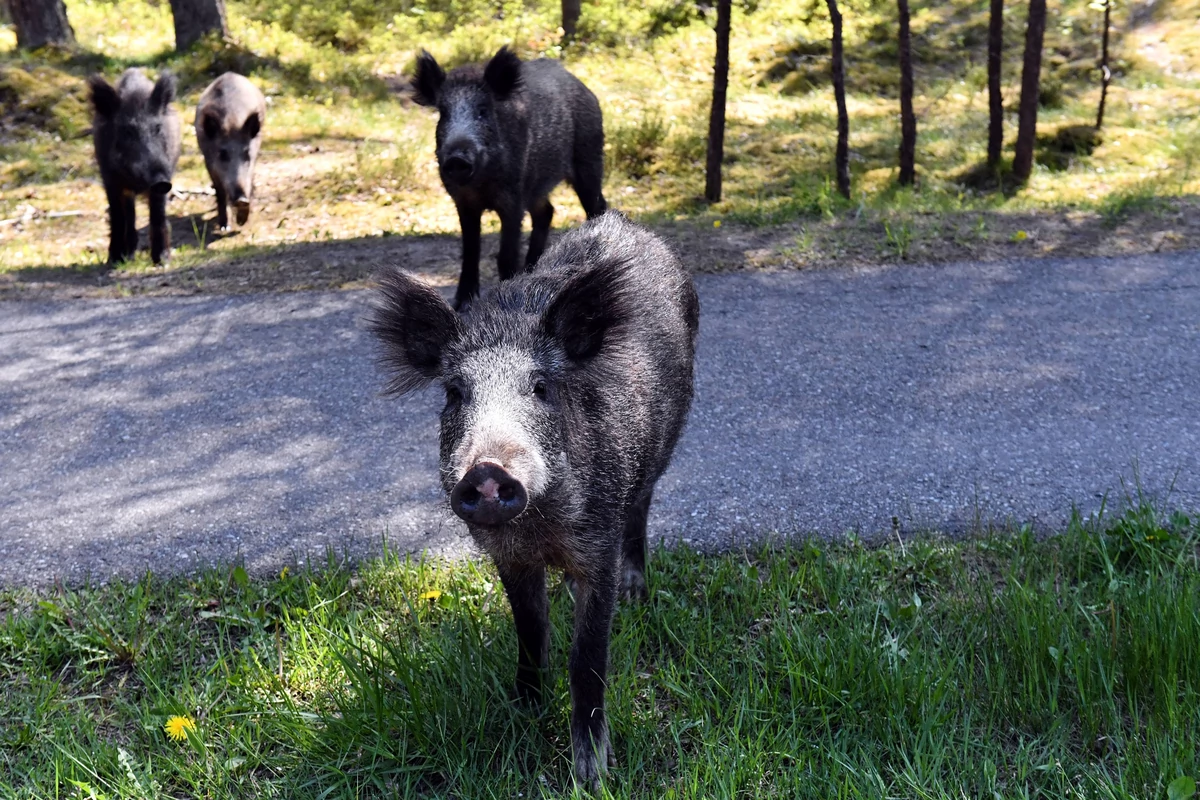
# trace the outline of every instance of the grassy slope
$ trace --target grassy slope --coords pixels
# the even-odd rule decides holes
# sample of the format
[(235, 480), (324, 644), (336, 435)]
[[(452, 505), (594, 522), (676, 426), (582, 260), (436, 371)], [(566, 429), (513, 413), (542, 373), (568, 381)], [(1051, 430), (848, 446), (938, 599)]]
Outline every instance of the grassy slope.
[[(605, 0), (585, 4), (584, 31), (589, 43), (566, 54), (571, 67), (597, 92), (605, 109), (610, 165), (606, 191), (615, 205), (651, 221), (739, 222), (753, 226), (794, 223), (785, 242), (767, 242), (766, 262), (785, 265), (827, 261), (986, 255), (990, 249), (1021, 253), (1071, 251), (1070, 237), (1084, 228), (1103, 240), (1081, 251), (1116, 252), (1192, 244), (1194, 218), (1161, 198), (1195, 196), (1200, 181), (1194, 162), (1200, 149), (1200, 54), (1195, 33), (1200, 4), (1187, 0), (1120, 6), (1116, 16), (1118, 66), (1103, 144), (1089, 156), (1043, 149), (1044, 162), (1027, 188), (1013, 197), (972, 190), (961, 180), (983, 157), (986, 122), (983, 6), (964, 0), (916, 7), (914, 22), (918, 73), (920, 191), (895, 188), (896, 110), (892, 4), (862, 0), (846, 4), (855, 199), (846, 205), (829, 190), (834, 113), (826, 76), (828, 23), (822, 2), (762, 2), (752, 13), (736, 12), (725, 201), (710, 210), (698, 203), (712, 41), (707, 22), (669, 2), (638, 11)], [(21, 124), (0, 135), (0, 218), (32, 217), (0, 228), (0, 263), (7, 267), (93, 267), (103, 258), (107, 233), (103, 200), (91, 159), (82, 76), (96, 68), (112, 74), (131, 64), (171, 68), (182, 75), (184, 119), (211, 75), (229, 67), (249, 72), (272, 96), (256, 219), (241, 234), (218, 239), (211, 230), (211, 197), (191, 193), (174, 203), (179, 268), (296, 241), (333, 241), (391, 233), (456, 232), (454, 209), (438, 182), (432, 155), (433, 116), (393, 95), (418, 46), (426, 45), (450, 64), (479, 57), (510, 41), (527, 56), (563, 53), (554, 29), (557, 3), (456, 4), (459, 15), (390, 14), (390, 3), (303, 4), (269, 0), (228, 4), (236, 44), (209, 43), (182, 57), (172, 54), (169, 6), (132, 0), (78, 0), (67, 5), (83, 50), (71, 57), (15, 54), (11, 30), (0, 30), (0, 97)], [(1055, 107), (1043, 109), (1040, 122), (1047, 143), (1058, 128), (1091, 120), (1097, 97), (1094, 64), (1099, 16), (1080, 0), (1051, 1), (1045, 79)], [(1014, 107), (1024, 18), (1016, 6), (1006, 16), (1006, 98)], [(203, 191), (207, 178), (189, 130), (177, 186)], [(559, 224), (577, 223), (583, 214), (565, 187), (555, 195)], [(78, 217), (47, 219), (45, 211), (83, 211)], [(1114, 235), (1131, 214), (1141, 217)], [(146, 271), (140, 260), (126, 272)]]
[[(1060, 537), (1039, 543), (1025, 533), (956, 544), (929, 538), (872, 549), (797, 543), (779, 550), (707, 556), (683, 550), (655, 554), (649, 605), (621, 608), (615, 626), (609, 699), (619, 765), (607, 789), (614, 797), (717, 798), (750, 797), (1034, 797), (1159, 798), (1173, 780), (1200, 774), (1200, 578), (1197, 524), (1179, 515), (1169, 520), (1142, 506), (1102, 525), (1074, 525)], [(472, 563), (414, 562), (387, 556), (352, 573), (340, 568), (252, 582), (239, 570), (86, 589), (0, 593), (0, 797), (541, 797), (570, 791), (565, 662), (571, 600), (562, 591), (552, 599), (554, 680), (541, 724), (506, 699), (515, 645), (506, 601), (492, 571)], [(162, 725), (176, 713), (194, 717), (197, 731), (188, 744), (169, 741)]]

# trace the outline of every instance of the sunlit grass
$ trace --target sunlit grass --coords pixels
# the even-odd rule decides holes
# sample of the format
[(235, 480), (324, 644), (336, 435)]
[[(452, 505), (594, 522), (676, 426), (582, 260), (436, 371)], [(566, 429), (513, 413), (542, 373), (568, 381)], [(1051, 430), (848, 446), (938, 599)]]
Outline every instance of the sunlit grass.
[[(1200, 118), (1200, 55), (1193, 41), (1196, 0), (1165, 2), (1131, 30), (1128, 8), (1118, 5), (1114, 59), (1120, 69), (1110, 92), (1103, 142), (1090, 155), (1043, 153), (1028, 185), (1012, 195), (973, 189), (963, 176), (984, 161), (987, 119), (986, 75), (980, 59), (985, 10), (964, 0), (917, 10), (913, 23), (917, 61), (918, 191), (896, 191), (898, 126), (891, 5), (849, 2), (846, 11), (853, 196), (848, 204), (829, 195), (836, 121), (824, 50), (830, 29), (823, 2), (762, 2), (753, 13), (735, 10), (723, 202), (709, 207), (701, 201), (713, 38), (709, 22), (680, 6), (631, 7), (607, 0), (585, 4), (584, 43), (564, 50), (557, 32), (557, 2), (506, 3), (499, 12), (464, 2), (461, 17), (375, 13), (362, 24), (330, 8), (260, 0), (228, 3), (234, 43), (206, 42), (185, 56), (174, 54), (169, 5), (130, 0), (72, 0), (67, 7), (84, 55), (23, 57), (0, 40), (0, 70), (42, 65), (41, 96), (71, 95), (71, 103), (45, 111), (58, 130), (0, 141), (0, 219), (18, 217), (31, 205), (39, 213), (30, 223), (0, 227), (0, 269), (85, 263), (105, 237), (104, 201), (92, 160), (82, 76), (96, 68), (114, 75), (126, 66), (169, 67), (181, 75), (185, 157), (176, 183), (192, 191), (208, 185), (189, 125), (195, 100), (215, 70), (242, 68), (265, 90), (270, 102), (257, 211), (247, 231), (209, 243), (214, 255), (234, 247), (357, 237), (385, 232), (452, 233), (458, 229), (455, 211), (439, 182), (433, 157), (434, 113), (399, 99), (393, 92), (422, 46), (450, 65), (485, 56), (501, 44), (514, 44), (525, 56), (560, 56), (600, 97), (608, 136), (606, 192), (611, 204), (647, 221), (728, 220), (759, 226), (793, 222), (827, 227), (864, 219), (882, 224), (916, 214), (998, 216), (1046, 212), (1052, 215), (1163, 208), (1119, 200), (1135, 194), (1190, 198), (1200, 194)], [(1040, 112), (1039, 131), (1047, 143), (1061, 127), (1089, 123), (1099, 98), (1094, 68), (1100, 16), (1080, 0), (1052, 1), (1044, 78), (1060, 99)], [(1013, 7), (1006, 20), (1006, 149), (1012, 150), (1023, 16)], [(584, 215), (570, 188), (561, 187), (553, 198), (558, 226), (577, 224)], [(213, 215), (209, 197), (189, 193), (171, 205), (176, 216)], [(51, 224), (42, 213), (81, 210), (83, 215)]]

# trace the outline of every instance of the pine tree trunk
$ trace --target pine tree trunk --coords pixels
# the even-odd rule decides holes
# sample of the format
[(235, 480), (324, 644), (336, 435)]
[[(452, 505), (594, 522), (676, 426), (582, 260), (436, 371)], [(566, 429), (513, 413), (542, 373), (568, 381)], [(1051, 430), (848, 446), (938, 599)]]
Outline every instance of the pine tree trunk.
[(988, 42), (988, 68), (989, 114), (987, 166), (994, 171), (999, 167), (1002, 155), (1003, 131), (1003, 100), (1001, 92), (1002, 76), (1003, 21), (1003, 0), (991, 0)]
[(8, 6), (17, 35), (17, 45), (20, 49), (33, 50), (47, 45), (68, 46), (74, 44), (75, 40), (74, 32), (68, 21), (66, 9), (63, 0), (8, 0)]
[(1096, 127), (1098, 132), (1102, 127), (1105, 109), (1107, 92), (1111, 78), (1111, 72), (1109, 65), (1110, 13), (1113, 0), (1105, 0), (1103, 28), (1102, 51), (1100, 66), (1102, 81), (1102, 87), (1097, 116)]
[(575, 37), (579, 18), (581, 14), (581, 0), (562, 0), (561, 5), (561, 23), (564, 33), (564, 40), (570, 41)]
[(1013, 165), (1013, 176), (1020, 183), (1027, 183), (1032, 171), (1039, 98), (1040, 70), (1046, 18), (1046, 0), (1030, 0), (1022, 74), (1022, 81), (1019, 112), (1019, 125)]
[(707, 151), (705, 199), (710, 203), (720, 202), (721, 197), (722, 181), (721, 170), (723, 155), (726, 95), (728, 82), (731, 0), (718, 0), (718, 12), (716, 32), (716, 53), (714, 69), (714, 83)]
[(831, 57), (832, 79), (838, 116), (837, 127), (837, 140), (835, 162), (837, 189), (842, 196), (849, 199), (851, 186), (850, 181), (848, 143), (848, 113), (845, 92), (845, 81), (842, 30), (842, 18), (836, 0), (826, 0), (832, 23), (832, 34)]
[(899, 183), (903, 186), (911, 186), (915, 181), (915, 160), (916, 124), (913, 102), (914, 85), (911, 52), (910, 18), (908, 0), (898, 0), (899, 22), (899, 61), (901, 74), (900, 89), (901, 119), (901, 141), (899, 155), (900, 168)]
[(229, 34), (224, 0), (170, 0), (175, 29), (176, 51), (184, 51), (206, 34), (215, 31), (226, 37)]

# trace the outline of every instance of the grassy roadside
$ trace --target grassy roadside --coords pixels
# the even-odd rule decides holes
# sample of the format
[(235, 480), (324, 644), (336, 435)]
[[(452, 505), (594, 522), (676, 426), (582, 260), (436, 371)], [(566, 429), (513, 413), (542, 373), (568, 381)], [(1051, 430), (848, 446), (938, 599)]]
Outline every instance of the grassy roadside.
[[(639, 6), (605, 0), (586, 3), (582, 43), (565, 49), (556, 30), (558, 4), (549, 0), (490, 3), (475, 0), (313, 4), (280, 0), (229, 0), (233, 42), (204, 42), (186, 54), (173, 54), (169, 6), (133, 0), (70, 0), (67, 7), (81, 47), (73, 53), (18, 54), (9, 28), (0, 33), (0, 296), (157, 293), (353, 285), (366, 270), (342, 270), (348, 250), (367, 248), (378, 261), (412, 257), (450, 275), (457, 252), (454, 208), (438, 182), (432, 147), (434, 114), (407, 101), (405, 77), (417, 47), (428, 46), (448, 65), (480, 57), (507, 41), (527, 57), (560, 57), (598, 93), (604, 109), (608, 142), (607, 194), (612, 204), (653, 225), (681, 233), (685, 255), (700, 251), (703, 269), (809, 268), (833, 264), (1139, 253), (1200, 247), (1200, 118), (1200, 45), (1195, 34), (1199, 0), (1166, 0), (1150, 5), (1118, 4), (1114, 25), (1116, 70), (1102, 142), (1082, 146), (1070, 133), (1093, 117), (1099, 91), (1094, 68), (1100, 16), (1083, 0), (1051, 0), (1037, 169), (1029, 186), (1014, 195), (985, 190), (976, 180), (986, 138), (985, 9), (971, 0), (931, 4), (915, 9), (919, 189), (899, 190), (895, 181), (897, 130), (894, 4), (868, 0), (845, 2), (854, 197), (847, 203), (830, 190), (834, 107), (826, 77), (828, 24), (823, 2), (770, 0), (740, 5), (735, 17), (724, 202), (710, 208), (699, 202), (712, 45), (711, 15), (684, 1)], [(213, 74), (227, 68), (247, 72), (271, 100), (254, 217), (248, 227), (218, 236), (207, 179), (188, 123), (171, 213), (176, 249), (174, 264), (157, 271), (144, 255), (110, 276), (100, 276), (107, 234), (103, 197), (92, 161), (83, 77), (92, 70), (114, 75), (130, 65), (172, 69), (181, 76), (180, 110), (189, 124), (196, 97)], [(1007, 146), (1011, 150), (1024, 19), (1016, 3), (1005, 17)], [(579, 223), (583, 211), (565, 186), (554, 197), (559, 228)], [(447, 236), (431, 257), (406, 250), (411, 240)], [(249, 260), (252, 277), (233, 276)]]
[[(954, 543), (931, 537), (870, 550), (857, 544), (806, 544), (713, 556), (678, 549), (655, 554), (648, 605), (620, 609), (612, 651), (610, 707), (619, 765), (605, 791), (615, 797), (1009, 797), (1186, 798), (1200, 760), (1200, 525), (1138, 505), (1117, 518), (1071, 525), (1061, 536), (1039, 542), (1026, 532)], [(545, 797), (571, 793), (564, 662), (571, 600), (564, 592), (554, 596), (553, 687), (542, 724), (506, 699), (515, 644), (503, 592), (486, 566), (385, 557), (350, 571), (337, 567), (255, 581), (236, 568), (169, 580), (148, 576), (136, 583), (0, 595), (0, 797)], [(182, 743), (170, 740), (162, 728), (176, 714), (194, 719), (195, 729)]]

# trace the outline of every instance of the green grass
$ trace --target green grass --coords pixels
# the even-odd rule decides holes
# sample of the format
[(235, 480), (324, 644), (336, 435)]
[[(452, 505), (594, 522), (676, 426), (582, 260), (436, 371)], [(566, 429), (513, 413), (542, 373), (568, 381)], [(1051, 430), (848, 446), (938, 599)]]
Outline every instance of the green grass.
[[(957, 543), (929, 537), (877, 547), (809, 543), (717, 556), (680, 549), (654, 553), (649, 603), (619, 609), (611, 654), (609, 710), (619, 765), (604, 789), (614, 797), (715, 798), (1187, 797), (1188, 779), (1200, 775), (1200, 532), (1198, 521), (1138, 504), (1116, 519), (1073, 523), (1062, 535), (1041, 541), (1027, 530)], [(0, 594), (0, 798), (287, 797), (544, 797), (571, 794), (565, 662), (571, 603), (565, 591), (553, 595), (552, 687), (541, 719), (508, 701), (515, 646), (507, 604), (492, 569), (472, 562), (415, 561), (387, 554), (352, 571), (339, 566), (251, 580), (240, 567), (176, 579)], [(183, 743), (168, 740), (162, 726), (173, 714), (193, 717), (197, 730)]]

